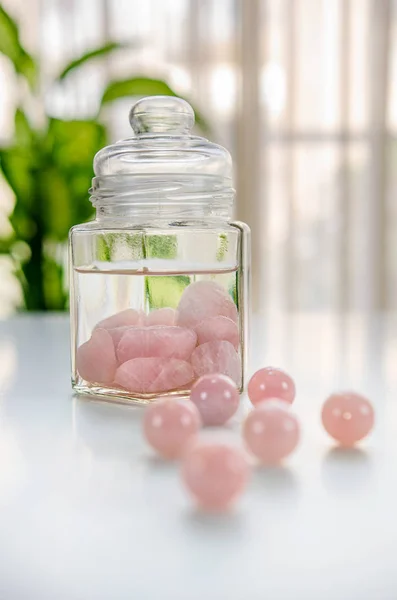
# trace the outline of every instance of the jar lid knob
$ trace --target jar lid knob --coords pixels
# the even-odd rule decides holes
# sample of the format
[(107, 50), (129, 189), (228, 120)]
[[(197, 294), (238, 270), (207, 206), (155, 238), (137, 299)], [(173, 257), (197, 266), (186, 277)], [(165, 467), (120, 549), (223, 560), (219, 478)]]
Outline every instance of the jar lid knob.
[(194, 125), (195, 119), (194, 112), (190, 104), (180, 98), (171, 96), (153, 96), (143, 98), (133, 105), (129, 114), (129, 122), (136, 136), (144, 134), (177, 135), (188, 134)]

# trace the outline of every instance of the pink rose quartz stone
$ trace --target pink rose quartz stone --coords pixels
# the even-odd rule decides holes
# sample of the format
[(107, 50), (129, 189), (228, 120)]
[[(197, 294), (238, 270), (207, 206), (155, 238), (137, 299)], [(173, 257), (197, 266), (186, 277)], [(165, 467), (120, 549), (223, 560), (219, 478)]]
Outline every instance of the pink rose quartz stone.
[(286, 373), (279, 369), (271, 367), (266, 367), (257, 371), (251, 378), (248, 385), (248, 395), (253, 405), (255, 405), (268, 398), (277, 398), (285, 401), (290, 404), (294, 401), (295, 395), (295, 385), (293, 379)]
[(112, 384), (115, 375), (117, 364), (112, 337), (107, 330), (98, 328), (93, 331), (91, 338), (77, 349), (76, 358), (76, 365), (80, 376), (88, 382), (102, 384)]
[(123, 311), (117, 313), (97, 323), (96, 328), (112, 329), (125, 326), (137, 326), (143, 323), (144, 313), (130, 308)]
[(354, 392), (345, 392), (331, 395), (324, 403), (322, 411), (322, 421), (327, 433), (343, 446), (350, 447), (367, 436), (374, 426), (374, 411), (372, 406), (368, 399)]
[(186, 287), (181, 297), (177, 310), (178, 311), (177, 324), (184, 327), (193, 327), (205, 319), (215, 316), (224, 316), (230, 318), (233, 322), (238, 322), (238, 315), (236, 306), (229, 294), (220, 284), (212, 281), (199, 281), (193, 283)]
[(164, 308), (155, 310), (147, 315), (141, 312), (138, 321), (133, 325), (127, 325), (115, 327), (108, 330), (112, 337), (116, 348), (121, 339), (126, 331), (139, 327), (148, 326), (171, 326), (175, 325), (176, 311), (171, 308)]
[(223, 316), (215, 316), (205, 319), (195, 326), (194, 329), (196, 332), (199, 344), (215, 340), (220, 340), (229, 341), (237, 351), (239, 347), (239, 332), (237, 324), (230, 318)]
[(172, 308), (163, 308), (154, 310), (145, 316), (145, 325), (150, 326), (163, 325), (172, 326), (176, 324), (177, 312)]
[(228, 509), (240, 496), (248, 482), (250, 470), (247, 459), (243, 450), (229, 443), (201, 441), (197, 440), (188, 447), (183, 458), (182, 471), (182, 478), (186, 487), (201, 508), (211, 511), (220, 511)]
[(241, 359), (230, 342), (226, 341), (216, 341), (207, 342), (197, 347), (193, 352), (191, 356), (191, 362), (196, 376), (200, 377), (204, 375), (216, 373), (226, 375), (229, 377), (239, 386), (241, 382)]
[(200, 416), (195, 406), (184, 400), (172, 398), (167, 399), (161, 398), (146, 408), (143, 420), (143, 427), (144, 435), (149, 445), (165, 458), (172, 459), (180, 457), (183, 453), (187, 445), (198, 432), (201, 425)]
[(110, 329), (107, 330), (111, 336), (112, 337), (115, 349), (116, 351), (119, 342), (126, 332), (132, 330), (130, 329), (135, 329), (135, 327), (125, 326), (121, 326), (113, 329), (114, 328)]
[(176, 358), (184, 360), (189, 359), (196, 345), (197, 337), (194, 331), (188, 329), (175, 326), (153, 326), (144, 328), (131, 328), (127, 330), (118, 343), (116, 352), (119, 362), (123, 363), (133, 358), (148, 357)]
[(198, 408), (203, 424), (213, 426), (220, 426), (226, 423), (236, 412), (239, 406), (240, 396), (234, 381), (225, 375), (215, 374), (201, 376), (193, 385), (191, 391), (190, 400)]
[(155, 393), (168, 391), (176, 389), (183, 388), (192, 381), (194, 375), (192, 367), (188, 362), (174, 358), (135, 358), (124, 363), (117, 369), (114, 381), (118, 385), (131, 392), (140, 393)]
[(278, 399), (267, 399), (256, 406), (247, 417), (243, 425), (243, 437), (249, 450), (263, 463), (268, 465), (277, 464), (293, 452), (298, 443), (300, 435), (300, 429), (298, 420), (291, 410), (286, 402)]

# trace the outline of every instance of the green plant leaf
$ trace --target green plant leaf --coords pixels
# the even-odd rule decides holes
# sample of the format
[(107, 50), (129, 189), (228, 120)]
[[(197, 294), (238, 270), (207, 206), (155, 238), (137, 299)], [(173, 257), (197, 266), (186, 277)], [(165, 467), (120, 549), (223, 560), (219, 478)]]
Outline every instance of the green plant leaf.
[(16, 146), (22, 146), (24, 147), (32, 145), (34, 140), (34, 133), (30, 125), (26, 115), (21, 108), (17, 108), (14, 118), (15, 125), (14, 134), (14, 142)]
[(15, 240), (15, 239), (10, 248), (10, 254), (15, 263), (19, 265), (28, 261), (31, 257), (31, 250), (29, 245), (27, 242), (20, 240)]
[(181, 296), (184, 290), (191, 282), (189, 276), (183, 275), (176, 275), (174, 276), (149, 276), (145, 277), (145, 284), (146, 296), (149, 307), (151, 309), (167, 307), (175, 308), (177, 307)]
[(92, 120), (74, 120), (70, 121), (55, 119), (50, 119), (47, 135), (46, 144), (47, 148), (56, 164), (62, 168), (67, 169), (70, 173), (77, 169), (88, 169), (91, 177), (93, 172), (92, 163), (95, 153), (107, 143), (106, 132), (104, 126), (97, 122)]
[[(101, 102), (101, 107), (120, 98), (131, 96), (145, 96), (160, 95), (179, 96), (165, 81), (160, 79), (141, 77), (134, 77), (129, 79), (114, 81), (109, 83), (103, 94)], [(195, 118), (197, 126), (205, 133), (210, 133), (210, 127), (208, 123), (194, 106)]]
[(16, 65), (16, 71), (20, 74), (24, 76), (30, 85), (31, 89), (34, 89), (36, 85), (38, 72), (38, 67), (37, 63), (33, 57), (29, 54), (27, 52), (23, 51)]
[(67, 77), (71, 72), (88, 63), (96, 59), (105, 57), (117, 50), (133, 46), (133, 44), (128, 44), (117, 42), (109, 42), (104, 45), (97, 48), (91, 50), (79, 57), (73, 60), (68, 64), (64, 68), (57, 78), (58, 81), (61, 81)]
[(177, 257), (178, 250), (177, 235), (146, 235), (144, 239), (146, 256), (148, 258), (172, 259)]
[(31, 55), (25, 50), (20, 41), (19, 36), (19, 32), (17, 24), (0, 4), (0, 52), (9, 58), (12, 62), (17, 73), (23, 75), (28, 81), (31, 87), (35, 86), (37, 71), (37, 65)]
[[(47, 224), (47, 232), (54, 239), (66, 239), (69, 228), (78, 223), (86, 221), (93, 214), (93, 209), (88, 197), (88, 193), (93, 175), (93, 158), (97, 151), (107, 143), (106, 132), (102, 125), (94, 121), (65, 121), (51, 118), (44, 143), (46, 150), (45, 157), (46, 163), (51, 173), (48, 185), (55, 184), (62, 201), (59, 205), (56, 196), (46, 197), (46, 202), (52, 215), (51, 219)], [(50, 234), (50, 222), (56, 223), (56, 235)], [(59, 210), (63, 214), (55, 215), (53, 211)], [(47, 195), (44, 189), (43, 194)]]
[(34, 219), (30, 215), (30, 214), (23, 206), (18, 199), (12, 213), (9, 219), (12, 226), (18, 239), (28, 242), (33, 238), (37, 230), (37, 225)]
[(34, 158), (31, 151), (21, 146), (0, 150), (0, 167), (6, 180), (14, 192), (17, 199), (25, 208), (30, 210), (33, 204), (34, 190), (34, 177), (33, 170)]
[(193, 107), (195, 114), (195, 122), (197, 126), (201, 131), (203, 133), (207, 135), (210, 135), (212, 131), (210, 124), (206, 120), (202, 114), (194, 107)]
[(4, 238), (0, 238), (0, 254), (10, 254), (11, 249), (15, 241), (15, 237), (11, 235), (11, 237)]
[(39, 192), (42, 207), (41, 216), (43, 224), (44, 234), (47, 239), (64, 241), (67, 237), (70, 227), (74, 224), (72, 199), (67, 182), (60, 171), (55, 166), (48, 166), (38, 172), (38, 194)]
[(16, 23), (0, 4), (0, 51), (8, 57), (14, 62), (18, 61), (22, 48), (19, 41), (19, 36), (18, 27)]
[(138, 96), (165, 95), (175, 96), (177, 95), (168, 85), (165, 81), (159, 79), (155, 79), (144, 77), (134, 77), (127, 79), (110, 82), (105, 90), (101, 101), (101, 105), (108, 103), (120, 98), (128, 96)]
[(43, 262), (43, 284), (46, 307), (47, 310), (65, 310), (67, 301), (67, 296), (63, 287), (63, 271), (62, 266), (58, 264), (55, 260), (50, 257), (46, 256)]
[(219, 262), (223, 261), (227, 253), (228, 249), (228, 239), (226, 234), (223, 233), (218, 235), (218, 246), (216, 254), (216, 258)]

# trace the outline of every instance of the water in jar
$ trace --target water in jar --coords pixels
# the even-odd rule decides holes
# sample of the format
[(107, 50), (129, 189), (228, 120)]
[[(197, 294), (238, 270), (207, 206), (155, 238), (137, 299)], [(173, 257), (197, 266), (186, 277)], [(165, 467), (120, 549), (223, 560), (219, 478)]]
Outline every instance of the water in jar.
[(209, 373), (221, 372), (233, 379), (238, 387), (242, 388), (243, 324), (240, 311), (242, 299), (238, 269), (191, 265), (189, 270), (173, 262), (171, 266), (160, 260), (152, 260), (140, 265), (140, 269), (126, 268), (125, 261), (119, 270), (115, 263), (107, 270), (106, 265), (74, 268), (72, 280), (74, 290), (75, 306), (71, 308), (75, 314), (72, 344), (73, 387), (78, 391), (116, 397), (121, 399), (145, 402), (161, 395), (187, 395), (193, 382), (200, 376)]

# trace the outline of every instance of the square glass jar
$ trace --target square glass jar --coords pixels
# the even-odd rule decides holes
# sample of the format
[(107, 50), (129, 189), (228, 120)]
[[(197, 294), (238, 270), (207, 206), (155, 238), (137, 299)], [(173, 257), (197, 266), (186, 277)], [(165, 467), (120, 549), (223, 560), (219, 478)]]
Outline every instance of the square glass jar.
[(94, 159), (95, 176), (90, 196), (96, 211), (96, 220), (73, 227), (70, 234), (70, 288), (72, 385), (77, 392), (125, 402), (146, 403), (160, 396), (187, 396), (194, 381), (204, 373), (222, 373), (231, 377), (239, 388), (243, 389), (248, 344), (250, 279), (250, 233), (247, 225), (232, 221), (233, 190), (231, 186), (231, 159), (227, 150), (189, 133), (195, 119), (191, 107), (179, 98), (153, 97), (139, 101), (131, 110), (130, 119), (136, 137), (101, 150)]

